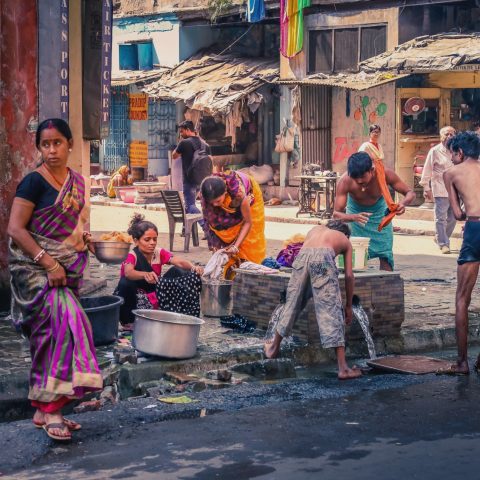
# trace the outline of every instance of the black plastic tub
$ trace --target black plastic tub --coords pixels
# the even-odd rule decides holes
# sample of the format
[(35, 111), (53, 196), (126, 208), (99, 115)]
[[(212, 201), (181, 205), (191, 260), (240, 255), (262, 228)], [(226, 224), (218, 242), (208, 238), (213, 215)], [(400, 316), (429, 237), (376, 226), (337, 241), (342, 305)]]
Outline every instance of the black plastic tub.
[(118, 331), (120, 311), (120, 307), (124, 301), (122, 297), (111, 295), (93, 297), (81, 297), (80, 302), (91, 323), (93, 331), (94, 346), (106, 345), (113, 342), (118, 338)]

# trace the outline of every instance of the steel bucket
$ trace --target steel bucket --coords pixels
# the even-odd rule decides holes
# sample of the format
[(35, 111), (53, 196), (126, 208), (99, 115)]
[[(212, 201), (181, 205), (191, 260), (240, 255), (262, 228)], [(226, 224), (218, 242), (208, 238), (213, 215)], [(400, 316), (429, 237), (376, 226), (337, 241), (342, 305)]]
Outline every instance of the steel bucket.
[(209, 317), (218, 317), (231, 315), (232, 309), (232, 298), (231, 293), (233, 281), (225, 280), (212, 282), (203, 282), (200, 300), (201, 304), (201, 310), (203, 315)]
[(196, 353), (199, 333), (204, 321), (196, 317), (176, 313), (157, 310), (132, 310), (135, 317), (134, 329), (132, 342), (134, 347), (141, 352), (152, 355), (176, 359), (185, 359), (193, 357)]

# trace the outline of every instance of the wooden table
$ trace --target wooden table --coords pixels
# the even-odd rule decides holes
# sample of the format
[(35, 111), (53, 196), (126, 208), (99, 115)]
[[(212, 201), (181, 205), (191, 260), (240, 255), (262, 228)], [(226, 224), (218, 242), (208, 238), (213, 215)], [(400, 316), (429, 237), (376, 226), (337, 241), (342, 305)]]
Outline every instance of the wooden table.
[[(322, 218), (331, 218), (334, 210), (334, 201), (336, 193), (336, 187), (338, 176), (333, 177), (312, 175), (301, 175), (294, 178), (300, 179), (299, 196), (299, 209), (295, 216), (305, 213)], [(325, 208), (321, 209), (321, 201), (323, 195), (325, 202)]]

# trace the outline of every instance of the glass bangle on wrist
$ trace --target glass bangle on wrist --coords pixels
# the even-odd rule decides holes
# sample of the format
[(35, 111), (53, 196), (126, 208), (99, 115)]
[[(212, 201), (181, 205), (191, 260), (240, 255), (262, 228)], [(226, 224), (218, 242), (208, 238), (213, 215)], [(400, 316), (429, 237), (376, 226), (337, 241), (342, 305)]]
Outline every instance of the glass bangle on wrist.
[(47, 273), (52, 273), (59, 269), (60, 267), (60, 263), (57, 261), (56, 260), (54, 266), (51, 267), (47, 269)]
[(33, 258), (33, 262), (37, 264), (46, 253), (45, 249), (43, 249)]

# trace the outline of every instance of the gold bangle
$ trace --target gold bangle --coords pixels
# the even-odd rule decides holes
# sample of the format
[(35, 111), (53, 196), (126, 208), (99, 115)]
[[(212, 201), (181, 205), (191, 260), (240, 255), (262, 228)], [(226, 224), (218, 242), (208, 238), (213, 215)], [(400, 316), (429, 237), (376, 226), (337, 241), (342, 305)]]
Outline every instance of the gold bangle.
[(47, 273), (52, 273), (56, 271), (56, 270), (60, 268), (60, 263), (57, 261), (56, 260), (54, 266), (48, 269), (47, 268)]

